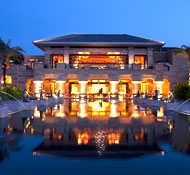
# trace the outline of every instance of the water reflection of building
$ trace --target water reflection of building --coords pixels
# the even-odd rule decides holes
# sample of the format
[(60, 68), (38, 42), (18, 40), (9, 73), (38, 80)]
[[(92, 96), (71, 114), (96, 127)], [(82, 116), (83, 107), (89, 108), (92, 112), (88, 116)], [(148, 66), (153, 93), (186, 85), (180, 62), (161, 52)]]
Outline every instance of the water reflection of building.
[(173, 129), (172, 136), (172, 144), (173, 148), (181, 152), (190, 153), (190, 119), (189, 117), (184, 115), (180, 115), (180, 117), (176, 117), (175, 121), (171, 127), (172, 131)]
[(24, 111), (20, 113), (13, 114), (9, 119), (9, 128), (6, 128), (5, 132), (19, 132), (44, 136), (44, 141), (34, 152), (34, 154), (44, 152), (48, 153), (56, 149), (64, 154), (70, 150), (72, 155), (71, 147), (75, 150), (83, 150), (79, 155), (86, 154), (89, 150), (92, 155), (99, 154), (110, 156), (111, 153), (117, 151), (121, 157), (121, 153), (127, 157), (131, 154), (133, 156), (137, 156), (146, 154), (161, 153), (161, 149), (157, 145), (157, 138), (159, 138), (167, 131), (167, 123), (163, 121), (156, 121), (154, 116), (149, 108), (144, 109), (144, 108), (133, 105), (131, 101), (120, 101), (116, 100), (108, 101), (83, 101), (85, 100), (77, 101), (66, 100), (63, 105), (54, 104), (46, 107), (42, 106), (36, 107), (35, 110), (30, 112)]
[(173, 148), (182, 152), (188, 153), (190, 147), (189, 118), (181, 116), (174, 116), (174, 112), (169, 115), (175, 118), (172, 120), (166, 120), (164, 116), (169, 112), (165, 113), (164, 108), (154, 108), (142, 107), (135, 105), (130, 101), (124, 101), (114, 100), (110, 101), (106, 100), (87, 101), (83, 100), (79, 101), (69, 100), (65, 100), (63, 105), (57, 104), (52, 104), (48, 106), (42, 106), (36, 107), (34, 111), (21, 111), (23, 112), (13, 114), (10, 118), (2, 119), (0, 121), (0, 133), (20, 133), (40, 135), (44, 135), (44, 141), (35, 151), (40, 153), (51, 147), (53, 151), (56, 146), (60, 146), (60, 151), (67, 150), (70, 145), (73, 149), (86, 151), (89, 149), (95, 154), (98, 148), (100, 153), (109, 150), (106, 154), (110, 151), (129, 151), (140, 150), (139, 154), (143, 154), (143, 149), (148, 154), (147, 150), (150, 148), (152, 154), (155, 147), (158, 150), (157, 144), (163, 141), (172, 145)]
[[(98, 99), (100, 100), (87, 100), (89, 101), (83, 100), (65, 100), (63, 105), (55, 105), (51, 107), (48, 107), (47, 109), (42, 106), (35, 108), (34, 115), (34, 117), (39, 117), (43, 115), (47, 115), (48, 111), (48, 109), (50, 113), (52, 109), (53, 110), (51, 115), (54, 115), (58, 117), (75, 118), (80, 117), (82, 118), (87, 117), (90, 119), (102, 119), (100, 120), (107, 119), (116, 117), (120, 117), (121, 119), (130, 118), (128, 119), (135, 118), (136, 118), (144, 116), (145, 120), (145, 116), (149, 118), (150, 116), (149, 121), (151, 121), (151, 116), (153, 116), (151, 111), (150, 108), (146, 107), (145, 109), (141, 107), (133, 105), (131, 100), (120, 101), (118, 100), (102, 100)], [(159, 116), (162, 117), (164, 116), (164, 111), (159, 109), (155, 112), (159, 112)]]
[(118, 127), (112, 127), (108, 125), (103, 126), (104, 129), (98, 127), (98, 125), (92, 125), (88, 127), (80, 127), (76, 126), (70, 127), (66, 124), (65, 127), (61, 132), (56, 129), (48, 129), (44, 130), (45, 139), (32, 153), (40, 155), (47, 154), (51, 155), (75, 157), (97, 156), (99, 155), (107, 157), (123, 157), (127, 158), (140, 156), (144, 155), (155, 154), (163, 154), (163, 151), (159, 148), (157, 139), (161, 137), (164, 133), (165, 127), (164, 123), (157, 123), (150, 125), (141, 125), (136, 126), (129, 124), (125, 125), (119, 124)]

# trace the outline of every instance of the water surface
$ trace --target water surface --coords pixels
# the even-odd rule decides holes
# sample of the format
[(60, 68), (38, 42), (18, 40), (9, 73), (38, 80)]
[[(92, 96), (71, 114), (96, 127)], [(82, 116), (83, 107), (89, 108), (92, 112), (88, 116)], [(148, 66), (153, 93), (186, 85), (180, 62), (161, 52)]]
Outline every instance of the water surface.
[(162, 108), (145, 106), (146, 105), (134, 105), (132, 100), (119, 100), (65, 100), (59, 104), (52, 104), (48, 106), (43, 106), (35, 107), (34, 111), (25, 111), (13, 114), (8, 118), (0, 120), (0, 174), (70, 174), (140, 174), (190, 174), (189, 166), (190, 162), (189, 150), (190, 146), (190, 137), (189, 118), (170, 111), (166, 111)]

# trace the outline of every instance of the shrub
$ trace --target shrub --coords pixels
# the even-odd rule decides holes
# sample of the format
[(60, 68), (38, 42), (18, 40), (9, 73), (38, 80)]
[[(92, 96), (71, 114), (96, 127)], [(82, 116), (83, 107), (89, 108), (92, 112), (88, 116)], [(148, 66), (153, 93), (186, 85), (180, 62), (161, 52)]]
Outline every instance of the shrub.
[[(0, 96), (2, 99), (3, 100), (11, 100), (15, 99), (13, 97), (14, 97), (17, 99), (18, 99), (22, 98), (23, 90), (19, 88), (15, 87), (2, 87), (4, 88), (0, 89)], [(6, 94), (2, 93), (4, 92), (10, 94), (8, 95)], [(9, 96), (10, 95), (14, 96), (12, 97)]]
[(180, 83), (176, 85), (174, 89), (175, 97), (177, 99), (181, 99), (185, 100), (189, 98), (190, 98), (190, 87), (188, 83), (189, 82), (184, 82), (186, 83)]

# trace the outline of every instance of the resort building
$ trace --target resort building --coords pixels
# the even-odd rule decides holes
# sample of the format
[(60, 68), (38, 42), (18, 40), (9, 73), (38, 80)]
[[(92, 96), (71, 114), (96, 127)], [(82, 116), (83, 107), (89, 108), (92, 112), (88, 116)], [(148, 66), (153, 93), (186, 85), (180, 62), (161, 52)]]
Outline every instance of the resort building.
[[(156, 41), (133, 36), (124, 34), (73, 34), (60, 37), (34, 41), (33, 44), (44, 51), (44, 56), (25, 56), (24, 64), (19, 66), (13, 66), (7, 73), (7, 84), (14, 85), (22, 88), (26, 88), (28, 92), (35, 93), (38, 97), (40, 92), (42, 89), (46, 96), (58, 93), (58, 91), (66, 97), (71, 97), (78, 98), (79, 96), (93, 98), (102, 97), (100, 98), (118, 97), (129, 98), (138, 93), (139, 93), (143, 96), (146, 91), (149, 97), (154, 96), (155, 90), (159, 90), (159, 97), (167, 98), (170, 92), (174, 88), (175, 84), (188, 80), (188, 64), (187, 59), (182, 56), (172, 54), (170, 51), (171, 48), (164, 48), (164, 42)], [(3, 78), (0, 83), (3, 84)], [(18, 73), (14, 73), (16, 69)]]

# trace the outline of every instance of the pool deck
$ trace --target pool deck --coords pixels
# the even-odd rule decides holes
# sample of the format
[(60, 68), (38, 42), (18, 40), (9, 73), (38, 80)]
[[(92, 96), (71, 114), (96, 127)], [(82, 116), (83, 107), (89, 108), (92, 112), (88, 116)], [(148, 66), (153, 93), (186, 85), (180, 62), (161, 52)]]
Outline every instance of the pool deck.
[(177, 106), (181, 106), (175, 111), (186, 115), (190, 115), (190, 102), (189, 101), (185, 103), (184, 102), (186, 101), (182, 100), (176, 100), (175, 102), (179, 105)]

